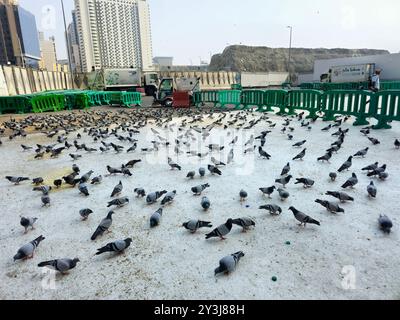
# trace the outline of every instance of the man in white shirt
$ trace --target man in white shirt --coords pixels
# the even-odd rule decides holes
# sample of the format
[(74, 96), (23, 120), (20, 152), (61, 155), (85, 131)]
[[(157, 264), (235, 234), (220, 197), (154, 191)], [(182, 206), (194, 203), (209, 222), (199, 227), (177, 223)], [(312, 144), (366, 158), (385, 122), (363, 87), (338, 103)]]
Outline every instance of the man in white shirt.
[(377, 69), (371, 79), (371, 83), (372, 82), (370, 86), (370, 90), (374, 92), (378, 92), (380, 89), (380, 78), (381, 70), (379, 69)]

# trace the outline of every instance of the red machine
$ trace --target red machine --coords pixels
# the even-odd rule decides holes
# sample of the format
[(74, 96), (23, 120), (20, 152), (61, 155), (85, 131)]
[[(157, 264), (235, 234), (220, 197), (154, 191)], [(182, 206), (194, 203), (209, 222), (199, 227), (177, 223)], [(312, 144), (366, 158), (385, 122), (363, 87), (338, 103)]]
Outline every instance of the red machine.
[(176, 108), (189, 108), (191, 103), (190, 102), (190, 97), (189, 92), (185, 91), (177, 91), (173, 92), (173, 107)]

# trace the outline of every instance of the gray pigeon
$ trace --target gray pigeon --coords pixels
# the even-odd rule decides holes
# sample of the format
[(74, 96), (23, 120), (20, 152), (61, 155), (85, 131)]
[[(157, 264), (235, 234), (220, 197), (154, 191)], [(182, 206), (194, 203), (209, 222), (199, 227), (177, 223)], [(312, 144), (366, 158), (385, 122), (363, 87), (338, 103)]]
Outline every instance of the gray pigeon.
[(223, 224), (213, 230), (213, 231), (206, 235), (206, 239), (212, 238), (214, 237), (218, 237), (222, 240), (225, 240), (224, 236), (225, 236), (231, 231), (232, 227), (233, 220), (232, 219), (228, 219), (225, 224)]
[(202, 221), (198, 220), (190, 220), (190, 221), (183, 223), (182, 226), (183, 227), (188, 230), (192, 233), (195, 233), (198, 229), (206, 227), (209, 228), (213, 227), (212, 226), (211, 222)]
[(260, 210), (267, 210), (272, 215), (280, 215), (282, 213), (282, 209), (278, 205), (272, 204), (268, 204), (259, 207)]
[(196, 171), (190, 171), (187, 175), (186, 177), (190, 179), (193, 179), (194, 178), (196, 173), (194, 172)]
[(23, 233), (27, 233), (29, 227), (31, 227), (32, 231), (34, 228), (34, 223), (39, 219), (35, 217), (21, 217), (20, 224), (25, 228), (25, 232)]
[(41, 191), (43, 195), (47, 195), (52, 189), (52, 187), (50, 186), (45, 186), (41, 185), (43, 186), (34, 187), (33, 190), (34, 191)]
[(364, 149), (359, 151), (355, 154), (354, 153), (353, 157), (360, 157), (364, 158), (368, 152), (369, 150), (368, 146), (367, 148)]
[(105, 218), (101, 221), (99, 225), (93, 234), (91, 238), (92, 241), (94, 241), (97, 237), (101, 235), (111, 227), (112, 223), (112, 215), (115, 213), (112, 211), (110, 211)]
[(201, 177), (204, 177), (206, 172), (206, 169), (202, 167), (200, 168), (199, 169), (199, 173)]
[(168, 159), (168, 163), (171, 168), (171, 170), (174, 169), (178, 169), (180, 172), (182, 168), (180, 167), (182, 166), (180, 166), (174, 162), (172, 160), (169, 156)]
[(78, 188), (80, 192), (81, 193), (86, 196), (89, 196), (89, 193), (86, 183), (80, 183), (78, 187)]
[(86, 209), (81, 209), (79, 212), (79, 213), (82, 218), (82, 220), (87, 220), (90, 214), (94, 213), (93, 212), (91, 209), (85, 208)]
[(119, 240), (109, 243), (103, 247), (98, 249), (96, 255), (98, 255), (102, 254), (106, 252), (114, 252), (121, 253), (131, 245), (132, 241), (132, 239), (130, 238), (128, 238), (124, 240)]
[(248, 194), (245, 190), (241, 190), (239, 193), (240, 200), (241, 202), (245, 201), (248, 196)]
[(369, 197), (376, 198), (377, 193), (377, 189), (374, 184), (373, 181), (371, 181), (367, 188), (367, 190)]
[(100, 175), (98, 176), (93, 178), (91, 182), (91, 184), (99, 184), (101, 183), (103, 178), (102, 175)]
[(345, 212), (344, 209), (340, 208), (338, 205), (328, 201), (324, 200), (316, 199), (315, 202), (320, 204), (324, 207), (330, 212), (333, 213), (337, 213), (341, 212), (343, 213)]
[(376, 163), (367, 166), (363, 168), (362, 167), (362, 171), (374, 171), (378, 168), (379, 164), (378, 162), (374, 162)]
[(111, 197), (116, 197), (114, 196), (118, 195), (122, 192), (123, 188), (122, 182), (120, 180), (119, 182), (114, 188), (111, 194)]
[(389, 216), (384, 215), (380, 215), (379, 219), (378, 220), (380, 228), (381, 229), (386, 233), (390, 233), (393, 226), (393, 225), (392, 221), (387, 217)]
[(222, 162), (217, 160), (213, 157), (211, 157), (211, 163), (212, 161), (214, 165), (217, 166), (226, 166), (226, 164)]
[(50, 206), (50, 199), (49, 195), (45, 194), (47, 195), (42, 195), (41, 199), (42, 203), (42, 206)]
[(351, 178), (348, 179), (342, 186), (343, 189), (351, 187), (352, 188), (356, 185), (358, 184), (358, 180), (356, 175), (357, 174), (353, 173)]
[(196, 195), (201, 195), (201, 194), (205, 189), (210, 187), (211, 186), (207, 183), (205, 184), (196, 186), (191, 188), (191, 191)]
[(269, 198), (271, 198), (271, 194), (273, 193), (276, 188), (275, 186), (270, 186), (272, 187), (264, 188), (259, 188), (259, 189), (263, 194), (264, 195), (268, 195)]
[(293, 177), (291, 176), (293, 175), (289, 175), (285, 177), (281, 177), (281, 178), (275, 180), (275, 183), (278, 183), (283, 185), (283, 188), (286, 188), (286, 184), (288, 184)]
[(242, 218), (234, 219), (233, 218), (232, 223), (242, 227), (244, 229), (241, 231), (245, 232), (250, 228), (248, 227), (255, 226), (255, 222), (249, 218), (245, 217)]
[(161, 196), (167, 193), (167, 191), (165, 190), (161, 191), (159, 191), (153, 192), (148, 194), (146, 198), (146, 203), (148, 204), (152, 204), (156, 202)]
[(338, 170), (338, 172), (343, 172), (345, 170), (349, 170), (349, 169), (352, 165), (352, 161), (353, 157), (351, 156), (350, 156), (347, 161), (343, 163), (343, 164)]
[(154, 213), (152, 215), (150, 218), (150, 227), (152, 228), (158, 226), (160, 222), (162, 215), (163, 209), (161, 208)]
[(40, 236), (32, 241), (24, 245), (18, 250), (16, 255), (13, 257), (14, 261), (24, 259), (29, 259), (33, 258), (34, 254), (34, 253), (40, 242), (44, 240), (46, 238), (41, 235), (42, 236)]
[(291, 167), (290, 169), (290, 163), (288, 162), (284, 167), (282, 170), (281, 175), (282, 176), (283, 176), (287, 175), (290, 171)]
[(298, 221), (302, 223), (299, 224), (302, 225), (304, 224), (304, 228), (305, 227), (307, 223), (313, 224), (320, 225), (320, 222), (317, 221), (305, 214), (299, 211), (293, 207), (290, 207), (289, 210), (291, 210)]
[(228, 155), (227, 163), (230, 164), (233, 160), (234, 156), (234, 152), (233, 149), (231, 149)]
[(25, 181), (31, 180), (27, 177), (20, 177), (10, 176), (6, 176), (5, 178), (16, 185), (18, 185), (20, 182)]
[(165, 205), (171, 203), (173, 201), (176, 194), (177, 193), (175, 189), (174, 191), (170, 192), (168, 192), (162, 200), (161, 203), (161, 205)]
[(332, 196), (338, 199), (343, 203), (347, 201), (354, 201), (354, 198), (343, 192), (326, 191), (326, 195)]
[(222, 173), (217, 167), (212, 165), (208, 165), (208, 169), (210, 172), (210, 173), (214, 175), (215, 174), (219, 175), (220, 177), (222, 174)]
[(121, 198), (115, 199), (109, 202), (108, 203), (107, 207), (116, 206), (121, 207), (127, 204), (128, 202), (129, 204), (129, 198), (127, 197), (123, 197)]
[(134, 191), (137, 195), (137, 197), (142, 197), (146, 196), (146, 193), (144, 189), (142, 188), (135, 188)]
[(90, 178), (93, 173), (93, 172), (91, 169), (90, 171), (83, 175), (80, 180), (81, 183), (85, 183), (89, 181)]
[(305, 140), (301, 141), (297, 143), (294, 144), (293, 147), (298, 147), (299, 148), (304, 145), (304, 144), (308, 141)]
[(291, 160), (294, 160), (292, 161), (297, 160), (303, 160), (304, 156), (305, 157), (307, 149), (306, 148)]
[(61, 258), (63, 259), (59, 259), (47, 261), (42, 262), (38, 264), (38, 267), (46, 267), (46, 266), (60, 272), (60, 273), (65, 274), (70, 270), (76, 267), (77, 263), (77, 262), (81, 261), (77, 258), (72, 259), (66, 258)]
[(202, 207), (205, 211), (209, 209), (211, 205), (210, 200), (208, 198), (204, 196), (201, 201), (201, 205)]
[(219, 261), (219, 267), (215, 269), (214, 274), (216, 275), (215, 276), (221, 273), (229, 274), (235, 270), (237, 265), (240, 260), (244, 255), (245, 254), (241, 251), (240, 251), (228, 256), (227, 256), (223, 258)]
[(329, 173), (329, 176), (332, 182), (333, 181), (334, 182), (336, 180), (337, 176), (338, 175), (334, 172), (330, 172), (332, 173)]
[(279, 189), (277, 190), (282, 201), (283, 201), (289, 198), (290, 194), (285, 190), (281, 188), (277, 188)]
[(307, 178), (296, 178), (297, 182), (296, 180), (295, 184), (301, 184), (299, 183), (303, 184), (304, 189), (305, 188), (309, 188), (313, 186), (315, 182), (314, 180)]

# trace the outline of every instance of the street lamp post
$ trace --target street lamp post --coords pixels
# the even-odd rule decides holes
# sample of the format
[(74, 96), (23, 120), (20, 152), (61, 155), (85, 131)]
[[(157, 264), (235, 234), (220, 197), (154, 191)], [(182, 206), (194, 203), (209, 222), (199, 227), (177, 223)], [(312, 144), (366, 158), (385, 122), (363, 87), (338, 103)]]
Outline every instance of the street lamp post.
[(288, 26), (286, 27), (290, 29), (290, 38), (289, 49), (288, 66), (289, 80), (290, 84), (291, 82), (291, 73), (290, 68), (291, 60), (291, 56), (292, 40), (292, 31), (293, 27), (292, 26)]

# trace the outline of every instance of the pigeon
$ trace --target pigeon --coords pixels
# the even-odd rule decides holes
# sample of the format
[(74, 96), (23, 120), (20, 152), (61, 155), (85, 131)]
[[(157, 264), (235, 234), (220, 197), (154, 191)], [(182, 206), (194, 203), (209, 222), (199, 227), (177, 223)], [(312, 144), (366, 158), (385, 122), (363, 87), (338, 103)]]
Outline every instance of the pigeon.
[(318, 203), (324, 207), (330, 212), (332, 213), (336, 213), (340, 212), (344, 213), (344, 209), (340, 208), (338, 205), (328, 201), (324, 200), (322, 200), (318, 199), (314, 201), (317, 203)]
[(161, 208), (154, 213), (152, 215), (150, 218), (150, 227), (152, 228), (158, 226), (160, 222), (162, 215), (163, 209)]
[(48, 195), (49, 193), (52, 189), (52, 187), (50, 186), (41, 186), (39, 187), (35, 187), (34, 186), (33, 191), (41, 191), (43, 195)]
[(324, 156), (318, 158), (317, 161), (327, 161), (328, 163), (331, 161), (329, 161), (332, 157), (332, 151), (328, 151)]
[(42, 262), (38, 264), (38, 267), (48, 267), (60, 272), (60, 273), (65, 274), (70, 270), (76, 267), (77, 263), (81, 261), (77, 258), (72, 259), (66, 258), (61, 258), (63, 259), (59, 259), (47, 261)]
[(21, 217), (20, 223), (25, 229), (25, 235), (27, 232), (29, 227), (31, 227), (32, 231), (34, 228), (34, 223), (39, 219), (35, 217)]
[(211, 228), (212, 226), (211, 222), (202, 221), (198, 220), (190, 220), (190, 221), (183, 223), (182, 226), (183, 227), (188, 230), (192, 233), (195, 233), (198, 229), (206, 227), (207, 228)]
[(174, 162), (172, 160), (169, 156), (168, 159), (168, 163), (171, 168), (171, 170), (176, 169), (178, 169), (180, 172), (182, 168), (180, 167), (182, 166), (180, 166)]
[(272, 187), (264, 188), (259, 188), (259, 189), (263, 194), (264, 195), (268, 195), (269, 198), (271, 198), (271, 194), (273, 193), (276, 188), (275, 186), (270, 186)]
[(131, 147), (127, 149), (127, 153), (135, 151), (137, 147), (137, 143), (135, 142)]
[(32, 184), (35, 184), (37, 186), (43, 183), (44, 181), (45, 180), (41, 177), (36, 178), (32, 179)]
[(41, 199), (42, 203), (42, 206), (50, 206), (50, 199), (49, 195), (45, 194), (43, 195), (42, 195)]
[(84, 183), (80, 183), (78, 187), (78, 188), (80, 192), (81, 193), (86, 196), (89, 196), (90, 195), (86, 184)]
[(255, 222), (249, 218), (245, 217), (242, 218), (234, 219), (233, 218), (232, 223), (239, 226), (243, 228), (243, 230), (241, 231), (245, 232), (250, 228), (248, 227), (255, 226)]
[(25, 144), (21, 144), (21, 146), (23, 150), (23, 151), (27, 151), (32, 149), (32, 147), (24, 145)]
[(93, 173), (93, 171), (91, 170), (85, 174), (80, 178), (80, 182), (83, 183), (84, 183), (88, 182), (90, 178)]
[(347, 201), (354, 201), (354, 198), (343, 192), (327, 191), (325, 194), (336, 198), (340, 200), (343, 203)]
[(334, 172), (330, 172), (332, 173), (329, 173), (329, 176), (332, 182), (333, 181), (334, 182), (336, 180), (337, 176), (338, 175)]
[(338, 173), (339, 171), (340, 173), (346, 170), (350, 170), (349, 169), (352, 165), (352, 161), (353, 157), (351, 156), (350, 156), (347, 161), (343, 163), (343, 165), (338, 169)]
[(82, 157), (82, 155), (74, 154), (69, 154), (70, 157), (75, 161)]
[(191, 191), (196, 195), (201, 195), (201, 194), (205, 189), (210, 187), (211, 186), (207, 183), (205, 184), (196, 186), (191, 188)]
[(305, 188), (309, 188), (313, 186), (315, 182), (314, 180), (307, 178), (296, 178), (297, 182), (296, 180), (295, 184), (301, 184), (299, 183), (303, 184), (304, 189)]
[(373, 145), (377, 145), (381, 143), (380, 142), (378, 139), (372, 137), (369, 137), (367, 138), (371, 141)]
[(114, 197), (118, 195), (122, 192), (123, 188), (122, 182), (120, 180), (119, 182), (114, 188), (112, 192), (110, 197)]
[(304, 150), (292, 159), (293, 160), (303, 160), (304, 156), (305, 158), (306, 150), (308, 149), (304, 149)]
[(379, 164), (378, 162), (374, 162), (376, 163), (367, 166), (363, 168), (362, 167), (362, 171), (374, 171), (378, 168)]
[(292, 206), (288, 209), (291, 211), (292, 211), (296, 219), (300, 222), (301, 222), (300, 225), (303, 225), (304, 223), (304, 228), (308, 222), (310, 224), (315, 224), (319, 226), (320, 226), (320, 222), (317, 221), (305, 214), (299, 211)]
[(388, 177), (389, 176), (387, 172), (381, 172), (380, 174), (379, 172), (378, 178), (381, 180), (386, 180)]
[(367, 148), (364, 149), (359, 151), (352, 156), (354, 157), (360, 157), (364, 158), (368, 152), (369, 150), (368, 146)]
[(385, 172), (387, 167), (385, 163), (383, 166), (379, 167), (376, 169), (368, 173), (367, 176), (370, 177), (379, 175), (384, 172)]
[(128, 202), (129, 204), (129, 200), (128, 197), (124, 197), (116, 199), (115, 199), (109, 202), (108, 203), (107, 207), (116, 206), (121, 207), (127, 204)]
[(241, 251), (240, 251), (228, 256), (227, 256), (223, 258), (219, 261), (219, 267), (216, 268), (214, 272), (215, 276), (221, 273), (229, 274), (235, 270), (237, 265), (240, 260), (244, 255), (245, 254)]
[(289, 198), (290, 194), (285, 190), (281, 188), (277, 188), (279, 189), (277, 190), (282, 201), (283, 201)]
[(239, 193), (240, 200), (241, 202), (245, 201), (248, 196), (248, 194), (245, 190), (241, 190)]
[(400, 149), (400, 142), (397, 138), (394, 143), (396, 149)]
[(55, 185), (57, 189), (58, 188), (61, 187), (62, 183), (62, 179), (56, 179), (55, 181), (54, 179), (53, 185), (54, 183), (54, 187)]
[(137, 197), (142, 197), (146, 196), (146, 193), (144, 189), (142, 188), (135, 188), (134, 191), (137, 195)]
[(302, 141), (294, 144), (293, 147), (298, 147), (299, 148), (304, 145), (307, 141), (305, 140)]
[(199, 169), (199, 173), (201, 177), (204, 177), (206, 172), (206, 169), (202, 167), (200, 168)]
[(373, 181), (371, 181), (367, 188), (367, 190), (369, 197), (376, 198), (377, 190), (377, 189), (374, 184)]
[(208, 170), (209, 170), (211, 174), (216, 174), (221, 176), (222, 174), (222, 173), (217, 167), (212, 165), (208, 165)]
[(105, 218), (101, 221), (99, 225), (91, 237), (92, 242), (93, 241), (96, 240), (97, 237), (100, 236), (111, 227), (112, 223), (112, 215), (115, 213), (112, 211), (110, 211)]
[(213, 157), (211, 157), (211, 162), (216, 166), (226, 166), (226, 164), (222, 162), (217, 160)]
[(282, 170), (281, 175), (282, 176), (283, 176), (287, 175), (290, 171), (291, 167), (290, 169), (290, 163), (288, 162), (284, 167)]
[(224, 236), (225, 236), (231, 231), (232, 227), (233, 220), (232, 219), (228, 219), (225, 224), (220, 225), (220, 226), (215, 229), (210, 233), (206, 235), (206, 239), (212, 238), (214, 237), (218, 237), (222, 240), (225, 240)]
[(165, 206), (163, 205), (169, 204), (173, 201), (175, 196), (177, 192), (175, 189), (174, 191), (166, 193), (165, 197), (162, 199), (161, 204), (161, 205)]
[(322, 130), (321, 128), (321, 131), (325, 131), (325, 132), (329, 131), (332, 127), (332, 124), (327, 125), (329, 126), (323, 128)]
[(350, 188), (348, 187), (354, 188), (354, 186), (358, 184), (358, 180), (356, 175), (357, 174), (353, 173), (351, 178), (348, 179), (342, 186), (342, 188)]
[(152, 204), (156, 202), (162, 196), (168, 192), (165, 190), (161, 191), (158, 191), (150, 193), (147, 195), (146, 200), (147, 204)]
[(107, 165), (107, 169), (110, 174), (110, 175), (120, 173), (122, 174), (122, 171), (119, 169), (108, 166)]
[(265, 158), (269, 160), (271, 158), (271, 154), (270, 156), (266, 151), (263, 150), (261, 146), (260, 146), (258, 150), (259, 150), (260, 157)]
[(24, 259), (29, 259), (33, 258), (34, 254), (34, 253), (40, 242), (44, 240), (46, 238), (41, 235), (42, 236), (40, 236), (32, 241), (24, 245), (18, 250), (16, 255), (13, 257), (14, 261)]
[(272, 215), (280, 215), (282, 213), (282, 209), (278, 205), (272, 204), (268, 204), (259, 207), (260, 210), (267, 210)]
[(103, 178), (102, 175), (100, 175), (98, 176), (93, 178), (91, 182), (92, 186), (94, 184), (99, 184), (101, 183)]
[(289, 176), (278, 178), (280, 179), (276, 179), (275, 182), (276, 183), (282, 184), (284, 188), (286, 188), (286, 184), (288, 184), (293, 177), (291, 176), (293, 175), (287, 175)]
[(27, 177), (20, 177), (10, 176), (6, 176), (5, 178), (16, 185), (20, 185), (18, 184), (23, 181), (26, 181), (31, 180)]
[(133, 168), (136, 164), (141, 162), (143, 160), (137, 159), (139, 160), (132, 160), (128, 162), (125, 166), (125, 167), (129, 168)]
[(90, 209), (86, 208), (87, 209), (81, 209), (79, 212), (79, 213), (82, 218), (82, 220), (87, 220), (90, 214), (91, 214), (94, 212)]
[(231, 149), (228, 155), (227, 163), (229, 164), (233, 161), (234, 155), (233, 149)]
[(195, 171), (191, 171), (187, 174), (186, 178), (193, 179), (196, 173)]
[(393, 228), (393, 224), (389, 217), (385, 215), (380, 215), (379, 219), (378, 220), (380, 229), (384, 231), (384, 232), (389, 234), (391, 231), (392, 226)]
[(94, 255), (99, 255), (108, 252), (114, 252), (121, 253), (131, 245), (132, 241), (132, 239), (130, 238), (128, 238), (124, 240), (119, 240), (109, 243), (103, 247), (98, 249), (97, 248), (97, 253)]
[(203, 197), (201, 201), (201, 205), (202, 207), (205, 211), (209, 209), (211, 205), (210, 201), (207, 197)]

